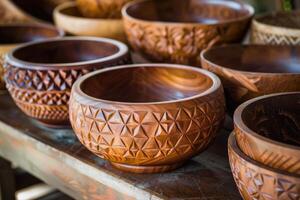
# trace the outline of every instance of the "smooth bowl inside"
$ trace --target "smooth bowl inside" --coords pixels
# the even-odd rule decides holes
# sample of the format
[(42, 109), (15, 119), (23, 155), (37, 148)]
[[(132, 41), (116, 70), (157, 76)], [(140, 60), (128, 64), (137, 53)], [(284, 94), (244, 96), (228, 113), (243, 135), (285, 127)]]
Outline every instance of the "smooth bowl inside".
[(163, 102), (176, 100), (180, 100), (198, 95), (206, 91), (213, 86), (213, 82), (212, 78), (205, 74), (189, 68), (178, 68), (154, 66), (148, 67), (129, 67), (114, 69), (99, 73), (89, 77), (80, 84), (80, 88), (83, 93), (89, 96), (97, 99), (110, 101), (132, 103), (144, 103)]
[(50, 38), (62, 36), (62, 32), (55, 28), (55, 27), (40, 25), (1, 25), (0, 28), (0, 44), (13, 44), (24, 43), (28, 42), (33, 41)]
[(241, 18), (250, 17), (253, 13), (252, 9), (244, 4), (232, 1), (203, 0), (149, 0), (147, 1), (139, 1), (135, 3), (130, 4), (125, 11), (128, 16), (142, 20), (152, 21), (171, 22), (192, 23), (196, 23), (213, 24), (228, 21), (239, 19)]
[(230, 45), (228, 46), (220, 47), (216, 47), (209, 50), (203, 53), (203, 58), (208, 61), (220, 67), (226, 68), (234, 70), (251, 72), (272, 73), (300, 73), (300, 47), (295, 46), (291, 46), (255, 45)]
[(249, 128), (256, 133), (263, 136), (276, 141), (300, 147), (300, 93), (296, 93), (292, 94), (288, 94), (272, 96), (255, 101), (245, 107), (242, 112), (241, 115), (243, 123)]
[(56, 12), (57, 12), (62, 15), (69, 17), (79, 18), (87, 20), (87, 19), (96, 20), (95, 18), (89, 18), (83, 17), (78, 8), (75, 2), (69, 2), (64, 4), (63, 4), (58, 7), (57, 6)]
[(58, 40), (46, 41), (23, 46), (14, 50), (12, 53), (13, 57), (18, 60), (37, 64), (41, 63), (46, 64), (51, 64), (72, 63), (89, 61), (99, 59), (113, 55), (120, 51), (119, 47), (112, 43), (100, 40), (94, 39), (60, 39)]

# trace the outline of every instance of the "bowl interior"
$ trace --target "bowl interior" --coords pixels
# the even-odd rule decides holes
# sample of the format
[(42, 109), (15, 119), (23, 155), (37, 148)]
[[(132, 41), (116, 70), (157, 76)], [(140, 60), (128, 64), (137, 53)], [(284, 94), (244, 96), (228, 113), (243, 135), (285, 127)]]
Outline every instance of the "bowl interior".
[(300, 12), (298, 11), (295, 11), (291, 12), (282, 12), (274, 13), (266, 15), (259, 17), (256, 19), (258, 22), (274, 26), (278, 26), (286, 28), (299, 29), (300, 27)]
[(300, 47), (285, 46), (259, 45), (232, 45), (228, 46), (220, 47), (213, 48), (204, 53), (203, 56), (205, 59), (221, 67), (229, 68), (235, 70), (246, 71), (251, 72), (274, 73), (300, 73)]
[(56, 29), (53, 27), (46, 26), (30, 25), (1, 25), (0, 28), (0, 44), (12, 44), (23, 43), (47, 38), (51, 38), (60, 36), (60, 32)]
[(128, 15), (132, 17), (144, 20), (154, 21), (173, 22), (185, 22), (194, 23), (194, 22), (211, 24), (235, 19), (248, 16), (252, 14), (248, 8), (242, 4), (232, 1), (203, 0), (152, 0), (150, 1), (142, 1), (135, 3), (128, 7), (126, 11)]
[(261, 99), (250, 104), (242, 111), (242, 119), (246, 126), (255, 132), (261, 135), (276, 141), (300, 147), (300, 93), (293, 94), (279, 95)]
[(134, 102), (142, 103), (159, 102), (178, 100), (198, 95), (212, 87), (214, 81), (208, 76), (195, 70), (166, 67), (130, 67), (128, 68), (122, 68), (106, 71), (92, 76), (83, 81), (80, 86), (81, 90), (84, 93), (90, 96), (98, 99), (121, 102), (125, 102), (129, 103)]
[(16, 49), (13, 53), (13, 57), (19, 60), (32, 63), (46, 63), (50, 64), (63, 63), (71, 63), (88, 61), (102, 58), (113, 55), (119, 52), (119, 48), (115, 45), (111, 43), (103, 41), (96, 40), (82, 39), (60, 39), (56, 40), (41, 42), (29, 45)]
[[(75, 17), (78, 17), (83, 18), (82, 14), (80, 13), (78, 7), (77, 9), (76, 3), (71, 3), (67, 4), (63, 4), (59, 10), (59, 14), (60, 13), (64, 15)], [(96, 19), (94, 18), (90, 18), (94, 20)], [(83, 17), (87, 19), (89, 18)]]

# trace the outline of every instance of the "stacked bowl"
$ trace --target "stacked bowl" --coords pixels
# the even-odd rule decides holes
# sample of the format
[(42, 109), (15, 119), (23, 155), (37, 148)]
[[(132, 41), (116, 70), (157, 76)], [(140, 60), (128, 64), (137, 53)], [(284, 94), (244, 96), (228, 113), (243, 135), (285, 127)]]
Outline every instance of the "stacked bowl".
[(230, 163), (234, 178), (242, 196), (245, 200), (260, 199), (281, 199), (279, 200), (300, 199), (300, 104), (300, 92), (294, 93), (279, 93), (256, 98), (248, 101), (244, 103), (235, 111), (234, 118), (235, 129), (228, 141), (228, 150)]

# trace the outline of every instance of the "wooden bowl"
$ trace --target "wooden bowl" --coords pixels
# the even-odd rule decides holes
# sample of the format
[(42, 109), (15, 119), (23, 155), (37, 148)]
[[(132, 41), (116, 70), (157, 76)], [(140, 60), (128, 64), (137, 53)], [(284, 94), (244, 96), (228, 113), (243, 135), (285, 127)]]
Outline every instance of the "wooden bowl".
[(126, 38), (123, 26), (123, 22), (122, 19), (104, 19), (86, 18), (82, 17), (77, 8), (75, 3), (70, 2), (61, 5), (56, 8), (54, 12), (54, 20), (56, 25), (64, 30), (68, 33), (74, 35), (83, 36), (87, 36), (104, 37), (118, 40), (126, 42)]
[(76, 79), (85, 74), (94, 70), (126, 63), (130, 61), (128, 49), (126, 45), (117, 41), (103, 38), (83, 37), (65, 37), (67, 38), (53, 39), (39, 42), (35, 42), (21, 46), (8, 53), (6, 57), (6, 65), (5, 80), (9, 91), (15, 102), (24, 113), (49, 127), (62, 127), (69, 125), (68, 112), (68, 104), (71, 88)]
[(228, 147), (229, 159), (232, 172), (236, 183), (241, 195), (244, 200), (266, 199), (279, 200), (290, 200), (299, 199), (300, 195), (300, 177), (297, 173), (293, 175), (287, 172), (276, 169), (271, 168), (251, 159), (240, 150), (237, 144), (233, 133), (228, 139)]
[(300, 11), (294, 11), (290, 12), (283, 12), (269, 13), (258, 17), (253, 20), (250, 38), (251, 43), (258, 44), (264, 44), (287, 45), (300, 45)]
[(113, 19), (113, 18), (117, 19), (121, 19), (122, 15), (121, 14), (121, 10), (124, 5), (132, 0), (82, 0), (76, 0), (77, 5), (79, 10), (83, 16), (91, 18), (108, 18)]
[(200, 65), (199, 54), (203, 49), (216, 45), (233, 42), (237, 42), (241, 41), (245, 34), (252, 16), (254, 12), (252, 7), (248, 5), (232, 1), (190, 0), (139, 0), (125, 5), (122, 11), (125, 29), (130, 45), (137, 51), (142, 54), (147, 58), (153, 61), (167, 62), (196, 65)]
[(234, 115), (235, 133), (236, 133), (237, 143), (243, 152), (253, 159), (271, 167), (279, 169), (300, 175), (300, 92), (296, 93), (286, 93), (274, 94), (253, 99), (244, 103), (237, 109)]
[(109, 160), (113, 166), (125, 171), (140, 173), (152, 173), (168, 171), (177, 168), (190, 158), (204, 150), (209, 144), (222, 124), (225, 113), (225, 105), (222, 86), (220, 80), (213, 74), (205, 70), (186, 66), (167, 64), (141, 64), (139, 65), (127, 65), (98, 71), (87, 75), (79, 79), (72, 89), (70, 104), (70, 121), (75, 132), (80, 141), (91, 151), (102, 158)]
[(252, 98), (267, 94), (282, 92), (300, 91), (300, 68), (297, 66), (300, 61), (300, 47), (285, 46), (261, 45), (230, 45), (222, 47), (217, 47), (204, 51), (201, 56), (203, 68), (215, 73), (220, 77), (224, 86), (228, 104), (230, 109), (233, 110), (241, 103)]
[(6, 25), (2, 24), (1, 26), (0, 24), (0, 90), (3, 90), (5, 87), (4, 78), (3, 80), (4, 71), (3, 67), (4, 59), (4, 55), (11, 50), (21, 44), (24, 43), (37, 40), (41, 40), (49, 38), (64, 36), (64, 32), (63, 31), (52, 26), (41, 24), (14, 24)]

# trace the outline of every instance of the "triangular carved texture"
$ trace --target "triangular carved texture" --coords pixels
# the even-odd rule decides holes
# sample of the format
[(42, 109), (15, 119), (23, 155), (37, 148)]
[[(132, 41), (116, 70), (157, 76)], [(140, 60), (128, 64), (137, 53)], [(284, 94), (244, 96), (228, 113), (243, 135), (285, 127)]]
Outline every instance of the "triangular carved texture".
[[(215, 94), (204, 100), (197, 100), (187, 106), (182, 105), (175, 109), (171, 110), (165, 110), (152, 112), (143, 110), (125, 110), (111, 109), (115, 107), (109, 109), (79, 104), (75, 99), (72, 100), (71, 119), (75, 124), (74, 129), (79, 138), (83, 133), (84, 144), (89, 148), (92, 141), (89, 139), (99, 135), (104, 138), (109, 135), (114, 137), (113, 142), (109, 144), (98, 143), (93, 145), (90, 150), (94, 152), (100, 150), (106, 159), (117, 162), (141, 162), (138, 164), (149, 164), (155, 161), (161, 160), (165, 162), (169, 159), (184, 157), (198, 152), (205, 148), (214, 136), (222, 121), (224, 116), (224, 102), (221, 90)], [(113, 151), (114, 155), (110, 155), (111, 151), (102, 151), (101, 149), (107, 149), (107, 145), (110, 145), (109, 149)], [(86, 123), (81, 124), (77, 123), (79, 118)], [(101, 127), (93, 127), (101, 121)], [(219, 98), (220, 102), (216, 103), (214, 98)], [(81, 131), (86, 130), (85, 126), (89, 126), (88, 131)], [(76, 108), (81, 106), (81, 110)], [(219, 112), (211, 112), (216, 110)]]

